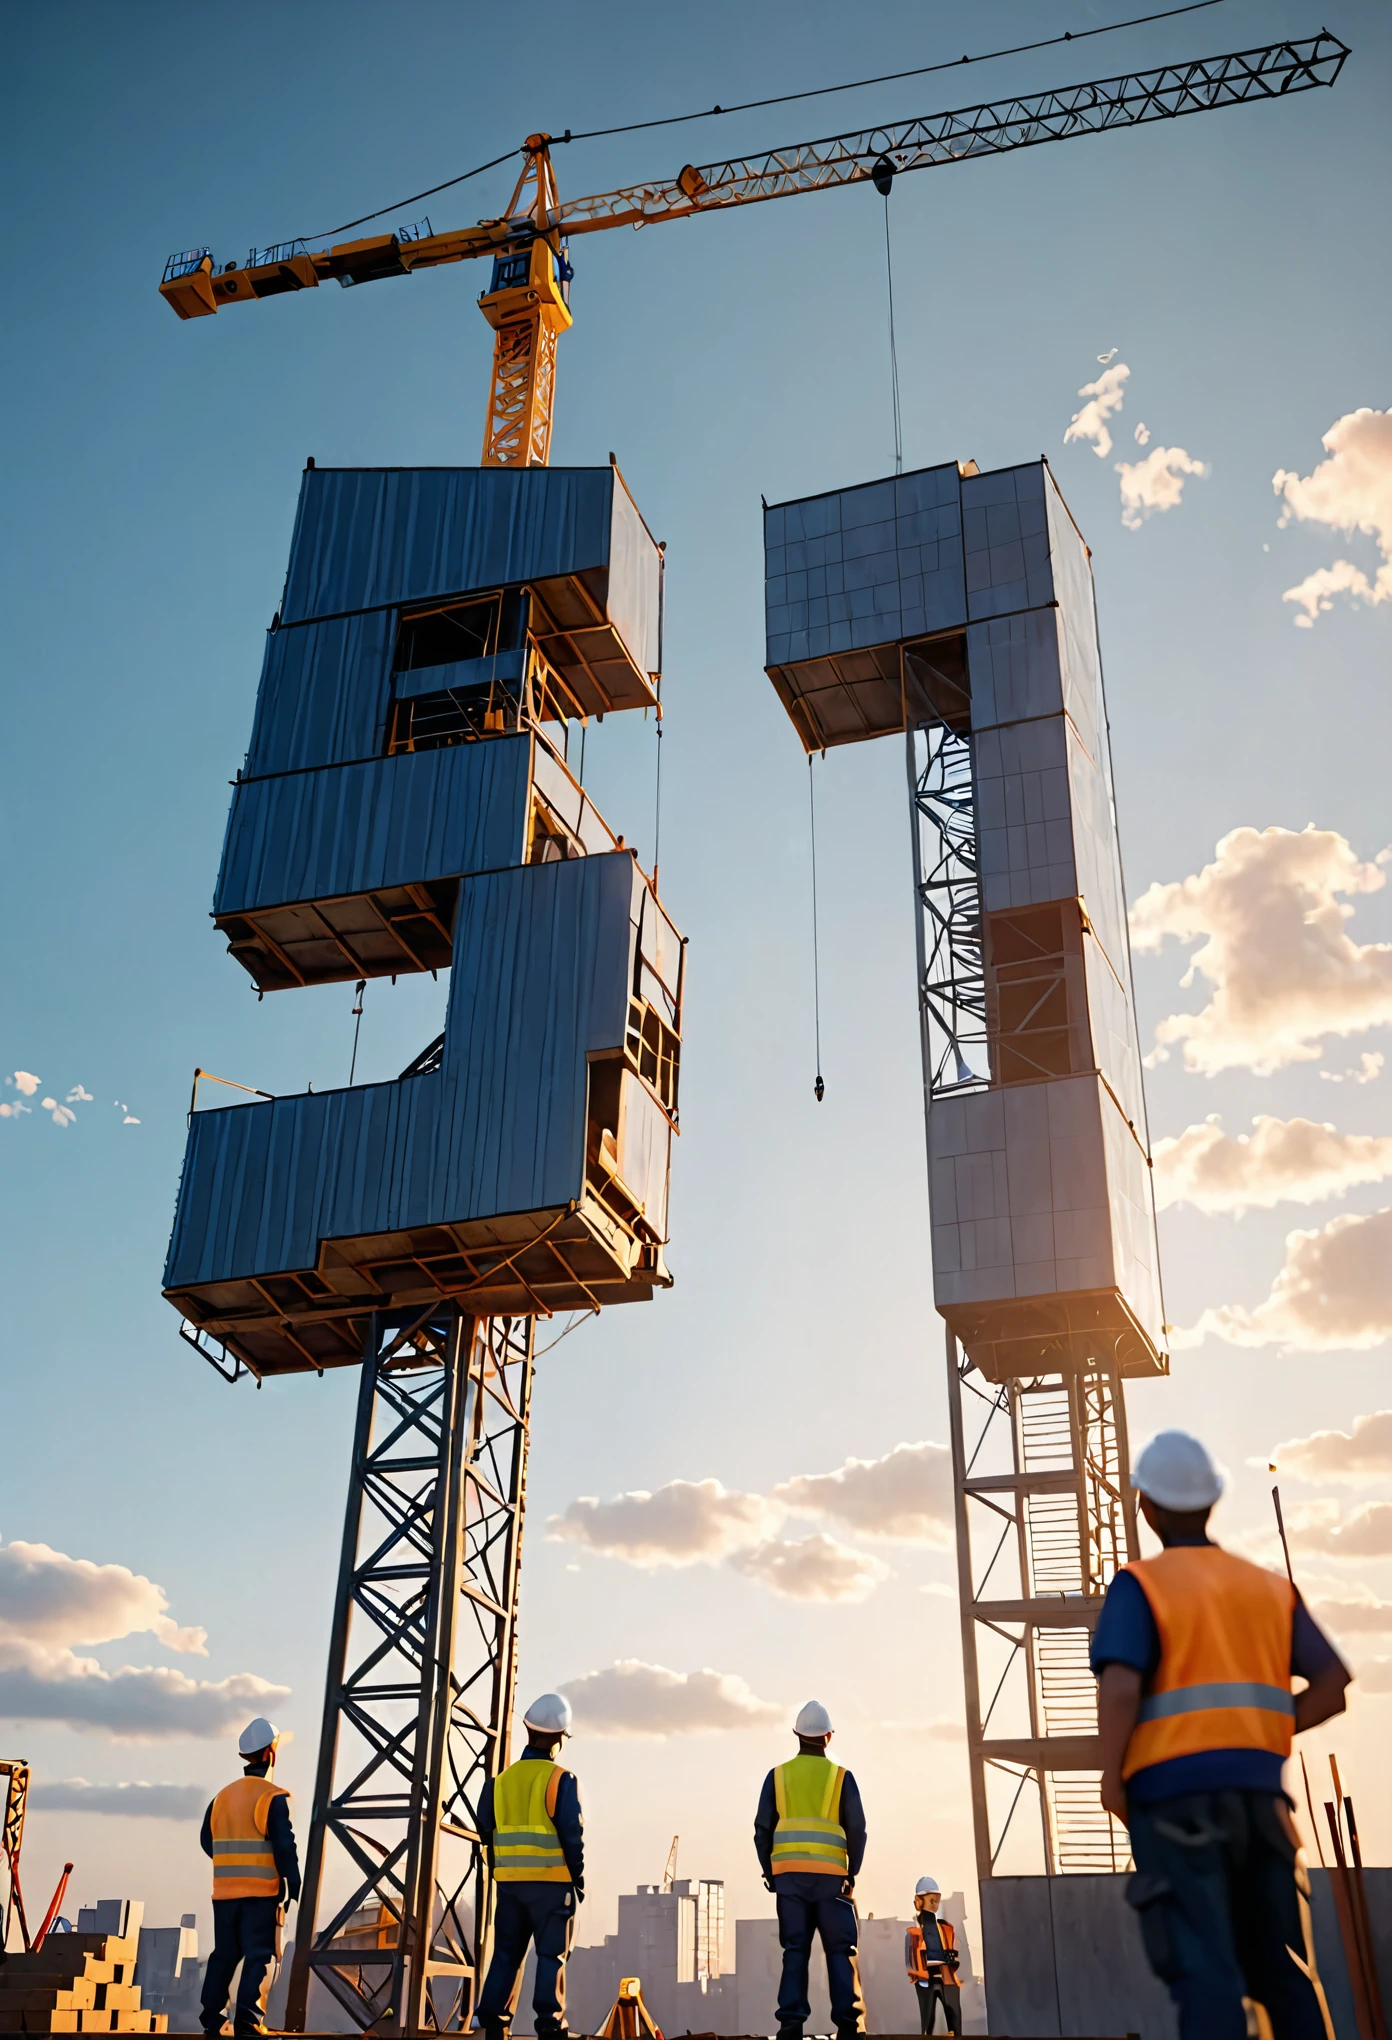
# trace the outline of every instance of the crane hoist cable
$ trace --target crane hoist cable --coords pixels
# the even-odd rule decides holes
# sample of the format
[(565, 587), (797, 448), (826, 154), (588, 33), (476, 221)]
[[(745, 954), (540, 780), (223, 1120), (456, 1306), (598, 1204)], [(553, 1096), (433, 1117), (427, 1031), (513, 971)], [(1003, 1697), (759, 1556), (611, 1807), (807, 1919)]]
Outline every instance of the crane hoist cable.
[(825, 1086), (821, 1068), (820, 1045), (820, 1000), (817, 867), (815, 819), (815, 798), (813, 769), (815, 753), (808, 753), (809, 783), (810, 848), (813, 965), (814, 1027), (816, 1069), (814, 1088), (815, 1099), (820, 1104), (825, 1094)]

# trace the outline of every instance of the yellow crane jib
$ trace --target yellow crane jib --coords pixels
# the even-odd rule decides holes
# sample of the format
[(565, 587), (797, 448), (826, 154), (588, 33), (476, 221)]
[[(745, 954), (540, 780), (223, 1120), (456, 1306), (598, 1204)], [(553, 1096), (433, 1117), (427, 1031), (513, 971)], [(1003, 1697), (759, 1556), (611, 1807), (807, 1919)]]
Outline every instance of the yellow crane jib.
[(1259, 100), (1274, 100), (1335, 83), (1349, 51), (1339, 38), (1323, 30), (1317, 35), (832, 136), (698, 167), (687, 164), (673, 177), (560, 203), (546, 133), (531, 134), (522, 147), (523, 167), (503, 216), (437, 235), (428, 222), (315, 251), (302, 240), (251, 251), (245, 264), (219, 267), (206, 247), (181, 251), (168, 262), (159, 290), (181, 319), (204, 317), (228, 305), (296, 291), (331, 280), (350, 285), (488, 255), (494, 259), (493, 281), (478, 301), (496, 336), (483, 462), (487, 466), (546, 464), (554, 404), (556, 339), (572, 322), (567, 296), (571, 273), (564, 236), (646, 224), (863, 181), (884, 193), (899, 173)]

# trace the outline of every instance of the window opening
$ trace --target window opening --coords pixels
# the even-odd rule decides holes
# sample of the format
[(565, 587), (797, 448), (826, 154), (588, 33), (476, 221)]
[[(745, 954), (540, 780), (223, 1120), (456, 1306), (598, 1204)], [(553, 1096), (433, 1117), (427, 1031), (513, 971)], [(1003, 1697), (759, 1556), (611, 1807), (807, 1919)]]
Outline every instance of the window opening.
[(399, 626), (394, 671), (415, 671), (525, 647), (528, 604), (526, 590), (506, 590), (404, 616)]

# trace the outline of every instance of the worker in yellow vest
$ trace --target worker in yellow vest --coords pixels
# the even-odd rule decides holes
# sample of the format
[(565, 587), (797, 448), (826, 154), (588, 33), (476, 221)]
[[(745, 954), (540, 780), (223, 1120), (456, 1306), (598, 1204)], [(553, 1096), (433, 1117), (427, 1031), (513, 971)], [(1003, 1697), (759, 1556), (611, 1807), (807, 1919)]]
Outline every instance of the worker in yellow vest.
[(800, 2040), (810, 2014), (809, 1975), (813, 1936), (821, 1939), (827, 1967), (831, 2014), (838, 2037), (865, 2031), (865, 2011), (858, 1970), (858, 1919), (852, 1893), (865, 1850), (866, 1830), (859, 1792), (852, 1774), (831, 1763), (825, 1752), (833, 1732), (830, 1714), (818, 1701), (804, 1705), (794, 1724), (800, 1754), (767, 1774), (755, 1822), (755, 1846), (767, 1888), (774, 1893), (783, 1959), (777, 2012), (779, 2040)]
[(937, 2006), (941, 2003), (949, 2034), (958, 2035), (961, 2030), (961, 1994), (958, 1979), (959, 1958), (955, 1946), (955, 1928), (950, 1921), (938, 1917), (942, 1891), (934, 1878), (926, 1875), (917, 1880), (914, 1897), (915, 1919), (906, 1931), (905, 1956), (907, 1974), (915, 1987), (923, 2035), (933, 2034)]
[(265, 2003), (279, 1955), (285, 1903), (299, 1899), (300, 1877), (296, 1845), (289, 1815), (290, 1794), (271, 1780), (279, 1731), (264, 1717), (256, 1717), (242, 1733), (238, 1745), (244, 1776), (223, 1788), (205, 1810), (200, 1844), (213, 1863), (214, 1947), (208, 1959), (201, 1995), (201, 2023), (205, 2032), (215, 2034), (222, 2030), (232, 1978), (239, 1962), (243, 1966), (232, 2020), (235, 2036), (264, 2034)]
[(573, 1712), (565, 1697), (549, 1692), (531, 1705), (524, 1718), (529, 1742), (520, 1759), (483, 1787), (478, 1810), (478, 1832), (487, 1849), (494, 1883), (493, 1953), (475, 2015), (488, 2040), (504, 2040), (514, 2014), (518, 1987), (529, 1944), (535, 1943), (536, 1967), (533, 2002), (537, 2040), (554, 2040), (566, 2034), (564, 1974), (578, 1907), (584, 1896), (584, 1843), (578, 1785), (574, 1775), (557, 1764), (554, 1756), (570, 1727)]
[[(1209, 1541), (1206, 1523), (1224, 1482), (1200, 1440), (1169, 1430), (1147, 1444), (1132, 1473), (1143, 1516), (1163, 1545), (1159, 1555), (1131, 1563), (1112, 1580), (1093, 1638), (1092, 1665), (1098, 1676), (1103, 1806), (1129, 1829), (1135, 1872), (1128, 1887), (1151, 1966), (1177, 2005), (1181, 2040), (1244, 2040), (1244, 1996), (1263, 2005), (1277, 2040), (1324, 2040), (1325, 2028), (1315, 1988), (1293, 1952), (1304, 1950), (1296, 1864), (1297, 1836), (1281, 1780), (1294, 1735), (1343, 1711), (1350, 1675), (1289, 1579), (1236, 1557)], [(1292, 1676), (1309, 1682), (1293, 1695)]]

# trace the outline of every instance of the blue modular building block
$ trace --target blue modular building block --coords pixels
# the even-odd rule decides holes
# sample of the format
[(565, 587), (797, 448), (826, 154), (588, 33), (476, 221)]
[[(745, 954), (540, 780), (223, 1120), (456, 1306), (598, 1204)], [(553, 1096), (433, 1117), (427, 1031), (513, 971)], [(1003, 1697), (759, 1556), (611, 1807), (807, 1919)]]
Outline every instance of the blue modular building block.
[(215, 1339), (260, 1374), (350, 1363), (362, 1356), (373, 1312), (411, 1313), (444, 1296), (479, 1315), (561, 1310), (648, 1296), (664, 1283), (668, 1155), (677, 1115), (683, 946), (632, 853), (623, 849), (565, 764), (564, 719), (653, 701), (660, 654), (661, 558), (615, 470), (306, 471), (281, 610), (270, 634), (246, 765), (236, 784), (214, 901), (214, 920), (262, 990), (417, 970), (452, 969), (445, 1031), (399, 1080), (194, 1114), (165, 1274), (165, 1292), (203, 1339)]

